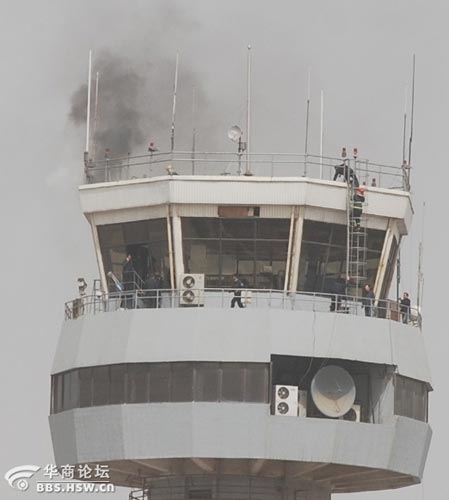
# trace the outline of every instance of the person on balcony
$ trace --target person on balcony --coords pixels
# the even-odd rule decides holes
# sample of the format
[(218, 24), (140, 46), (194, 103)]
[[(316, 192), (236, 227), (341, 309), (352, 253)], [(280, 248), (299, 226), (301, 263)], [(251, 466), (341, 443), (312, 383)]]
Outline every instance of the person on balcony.
[(408, 324), (410, 320), (410, 311), (411, 303), (408, 292), (404, 292), (403, 297), (400, 301), (400, 310), (402, 318), (402, 322), (405, 324)]
[(237, 304), (239, 308), (243, 308), (244, 306), (242, 303), (242, 289), (245, 286), (242, 280), (241, 281), (237, 275), (233, 275), (233, 281), (234, 289), (233, 291), (234, 295), (231, 301), (231, 308), (234, 308), (236, 304)]
[(122, 270), (122, 280), (123, 288), (125, 296), (124, 298), (123, 305), (126, 308), (133, 308), (133, 292), (136, 288), (135, 277), (135, 271), (134, 266), (132, 260), (132, 256), (129, 252), (126, 257)]
[(362, 300), (362, 307), (364, 308), (365, 312), (365, 316), (369, 317), (373, 316), (374, 308), (374, 304), (375, 296), (371, 286), (369, 284), (365, 284), (364, 289), (364, 296)]

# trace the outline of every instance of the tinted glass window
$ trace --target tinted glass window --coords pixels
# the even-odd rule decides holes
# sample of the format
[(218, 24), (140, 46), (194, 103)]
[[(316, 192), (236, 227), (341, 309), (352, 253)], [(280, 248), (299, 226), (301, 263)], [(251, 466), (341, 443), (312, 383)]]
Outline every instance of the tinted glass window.
[(285, 273), (290, 225), (290, 219), (262, 219), (250, 217), (246, 218), (182, 218), (184, 264), (186, 272), (205, 274), (206, 287), (232, 287), (232, 274), (237, 274), (247, 287), (283, 289), (285, 278)]
[(243, 401), (244, 389), (244, 365), (235, 363), (227, 363), (222, 365), (222, 388), (221, 401)]
[(147, 364), (143, 363), (138, 363), (134, 364), (129, 364), (127, 372), (127, 403), (143, 403), (148, 401), (148, 376), (149, 368)]
[(245, 393), (245, 401), (250, 402), (268, 402), (268, 370), (266, 366), (262, 364), (249, 364), (246, 370)]
[(190, 363), (173, 363), (172, 366), (171, 393), (171, 401), (176, 402), (193, 401), (193, 365)]
[(103, 405), (108, 404), (109, 400), (109, 366), (98, 366), (93, 368), (93, 398), (92, 402), (94, 406)]
[(260, 363), (179, 362), (172, 363), (134, 363), (82, 368), (52, 376), (52, 414), (78, 407), (82, 408), (110, 404), (157, 402), (220, 401), (243, 401), (261, 403), (268, 401), (269, 365)]
[(80, 398), (80, 407), (87, 407), (92, 406), (92, 385), (93, 381), (92, 376), (92, 368), (83, 368), (79, 369)]
[(220, 379), (219, 363), (199, 363), (195, 369), (195, 401), (219, 401)]
[(165, 402), (170, 400), (170, 365), (167, 363), (156, 363), (151, 365), (150, 372), (150, 391), (149, 398), (150, 402)]
[(110, 404), (121, 404), (125, 402), (125, 395), (126, 373), (126, 365), (122, 364), (112, 365), (110, 368)]

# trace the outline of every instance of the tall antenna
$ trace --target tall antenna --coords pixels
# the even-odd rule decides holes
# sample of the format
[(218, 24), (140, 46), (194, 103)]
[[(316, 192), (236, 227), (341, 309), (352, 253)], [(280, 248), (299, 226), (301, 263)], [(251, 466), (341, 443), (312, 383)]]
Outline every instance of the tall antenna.
[(175, 73), (173, 91), (173, 101), (172, 114), (171, 137), (171, 153), (173, 153), (175, 144), (175, 127), (176, 105), (176, 98), (177, 94), (178, 76), (179, 56), (179, 52), (177, 52), (176, 55)]
[(247, 109), (246, 132), (246, 137), (247, 141), (246, 148), (246, 168), (245, 175), (252, 175), (250, 167), (250, 153), (251, 131), (251, 45), (248, 45), (247, 58)]
[(320, 97), (320, 179), (324, 178), (323, 177), (323, 155), (324, 133), (324, 92), (325, 91), (321, 90)]
[(194, 85), (192, 88), (192, 175), (196, 174), (195, 173), (195, 160), (196, 138), (196, 88)]
[(423, 299), (424, 283), (423, 261), (424, 243), (423, 244), (424, 238), (424, 228), (425, 206), (425, 202), (423, 202), (422, 227), (421, 240), (419, 246), (418, 266), (417, 281), (417, 305), (418, 313)]
[(404, 105), (403, 126), (403, 145), (402, 158), (402, 162), (407, 159), (406, 158), (406, 137), (407, 117), (407, 100), (408, 88), (406, 85), (404, 93)]
[(306, 113), (306, 119), (305, 142), (305, 146), (304, 151), (305, 155), (304, 172), (304, 176), (307, 176), (307, 166), (308, 148), (308, 144), (309, 122), (310, 99), (310, 91), (311, 71), (309, 66), (308, 71), (307, 90)]
[(85, 157), (85, 161), (87, 161), (89, 152), (90, 126), (90, 118), (91, 96), (91, 87), (92, 65), (92, 50), (89, 50), (88, 74), (88, 85), (87, 108), (86, 131)]
[(98, 123), (98, 109), (99, 87), (99, 82), (100, 76), (99, 72), (96, 72), (95, 94), (94, 109), (93, 135), (92, 156), (93, 160), (95, 160), (96, 154), (96, 138)]
[(413, 54), (413, 58), (412, 79), (412, 87), (411, 114), (410, 135), (409, 139), (408, 162), (408, 166), (411, 167), (412, 147), (413, 134), (414, 116), (415, 89), (415, 64), (416, 58), (415, 54)]

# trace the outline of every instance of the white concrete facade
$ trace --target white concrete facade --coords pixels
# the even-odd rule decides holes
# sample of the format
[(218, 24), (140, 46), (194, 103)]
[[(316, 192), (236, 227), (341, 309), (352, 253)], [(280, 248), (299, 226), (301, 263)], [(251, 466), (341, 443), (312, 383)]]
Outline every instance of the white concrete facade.
[[(403, 417), (392, 417), (388, 423), (377, 425), (323, 419), (282, 417), (270, 416), (269, 405), (236, 403), (154, 403), (139, 405), (121, 405), (78, 409), (51, 416), (50, 422), (57, 463), (109, 463), (118, 484), (130, 485), (120, 471), (124, 462), (128, 464), (127, 472), (137, 474), (138, 467), (135, 462), (153, 460), (156, 467), (164, 464), (166, 474), (177, 474), (177, 460), (192, 458), (222, 460), (226, 468), (226, 460), (268, 460), (265, 466), (274, 476), (280, 472), (273, 464), (281, 462), (291, 463), (291, 476), (300, 473), (293, 467), (294, 463), (331, 465), (321, 481), (322, 485), (339, 492), (391, 488), (417, 483), (421, 479), (432, 433), (428, 424)], [(389, 478), (381, 481), (375, 479), (380, 470)], [(343, 473), (335, 466), (346, 466)]]
[(79, 367), (118, 363), (188, 361), (269, 362), (272, 354), (354, 360), (395, 366), (399, 374), (431, 384), (430, 372), (426, 356), (423, 335), (420, 329), (389, 320), (307, 311), (282, 311), (270, 309), (246, 309), (242, 310), (198, 308), (148, 309), (126, 310), (81, 317), (64, 323), (51, 373), (57, 373)]

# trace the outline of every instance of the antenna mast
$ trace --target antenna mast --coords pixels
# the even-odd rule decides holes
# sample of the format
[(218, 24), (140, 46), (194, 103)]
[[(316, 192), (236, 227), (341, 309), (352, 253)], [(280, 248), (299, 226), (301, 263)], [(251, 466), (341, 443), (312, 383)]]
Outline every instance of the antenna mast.
[(248, 45), (247, 60), (247, 112), (246, 135), (247, 142), (246, 147), (246, 168), (245, 175), (249, 176), (252, 175), (250, 167), (250, 152), (251, 130), (251, 45)]
[(406, 137), (407, 117), (407, 98), (408, 88), (406, 85), (404, 93), (404, 105), (403, 126), (403, 146), (402, 157), (402, 161), (406, 160)]
[(424, 227), (425, 205), (425, 201), (423, 205), (422, 230), (421, 239), (419, 246), (418, 268), (417, 279), (417, 305), (418, 313), (420, 308), (423, 297), (424, 280), (423, 265), (422, 260), (423, 262), (423, 256), (424, 246), (423, 242), (424, 238)]
[(414, 116), (415, 89), (415, 67), (416, 57), (414, 53), (413, 55), (413, 59), (412, 80), (412, 90), (411, 111), (411, 115), (410, 134), (409, 141), (408, 160), (408, 164), (409, 168), (411, 167), (412, 147), (413, 134)]
[(196, 174), (195, 173), (195, 160), (196, 138), (196, 88), (194, 85), (192, 88), (192, 175)]
[(324, 92), (325, 91), (321, 90), (320, 101), (320, 179), (324, 178), (323, 177), (323, 155), (324, 133)]
[(98, 122), (98, 108), (99, 86), (99, 81), (100, 75), (97, 71), (96, 76), (95, 93), (94, 112), (93, 135), (92, 157), (94, 161), (95, 160), (96, 154), (96, 137)]
[(306, 121), (305, 142), (305, 146), (304, 150), (305, 154), (304, 175), (305, 176), (307, 176), (307, 169), (308, 147), (308, 141), (309, 125), (309, 121), (310, 99), (310, 89), (311, 71), (309, 66), (308, 71), (307, 90), (306, 113)]
[(91, 87), (92, 65), (92, 50), (89, 50), (88, 74), (88, 84), (87, 107), (86, 131), (85, 157), (85, 161), (87, 164), (89, 152), (90, 126), (90, 118), (91, 96)]
[(173, 102), (172, 113), (171, 136), (171, 152), (172, 154), (174, 150), (175, 140), (175, 127), (176, 105), (176, 98), (177, 94), (178, 76), (179, 56), (179, 52), (177, 52), (176, 55), (175, 73), (173, 91)]

